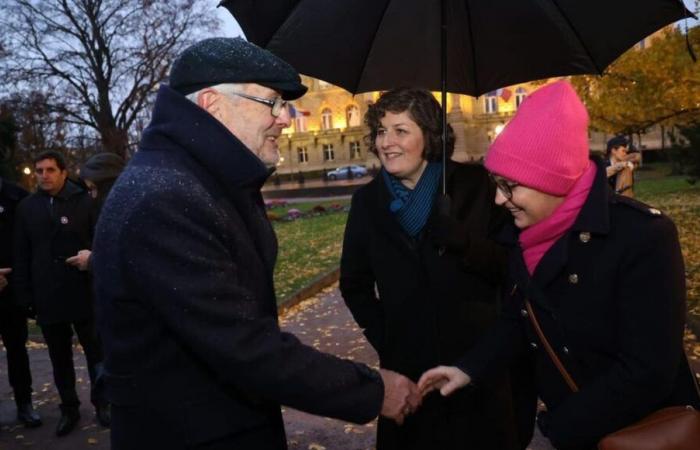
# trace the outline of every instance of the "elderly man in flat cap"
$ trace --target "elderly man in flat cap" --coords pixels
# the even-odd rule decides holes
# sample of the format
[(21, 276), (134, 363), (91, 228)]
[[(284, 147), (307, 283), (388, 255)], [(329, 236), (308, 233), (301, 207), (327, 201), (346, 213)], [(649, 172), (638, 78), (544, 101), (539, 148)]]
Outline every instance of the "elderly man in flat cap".
[(149, 127), (144, 132), (140, 148), (112, 189), (100, 215), (93, 249), (99, 328), (104, 341), (106, 390), (112, 403), (112, 449), (285, 449), (286, 445), (280, 403), (315, 414), (361, 423), (369, 421), (380, 413), (400, 421), (419, 406), (420, 398), (414, 384), (397, 373), (382, 371), (316, 351), (279, 329), (273, 280), (277, 246), (276, 236), (266, 217), (260, 189), (279, 157), (278, 138), (291, 121), (286, 101), (301, 97), (306, 91), (293, 67), (269, 53), (241, 39), (215, 38), (199, 42), (183, 52), (171, 67), (169, 86), (160, 87)]

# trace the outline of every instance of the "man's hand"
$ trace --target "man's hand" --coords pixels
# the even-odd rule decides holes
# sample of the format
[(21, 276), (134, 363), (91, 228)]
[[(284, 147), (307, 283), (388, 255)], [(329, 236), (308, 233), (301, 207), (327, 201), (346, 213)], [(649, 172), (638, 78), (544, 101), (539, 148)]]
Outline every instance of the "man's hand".
[(91, 255), (91, 251), (86, 249), (78, 251), (77, 255), (70, 257), (66, 259), (66, 263), (73, 266), (78, 268), (79, 270), (84, 271), (88, 270), (89, 260)]
[(439, 389), (442, 396), (448, 396), (458, 389), (467, 385), (471, 382), (471, 377), (458, 368), (451, 366), (439, 366), (425, 372), (421, 377), (418, 384), (420, 391), (423, 396), (434, 390)]
[(1, 293), (8, 284), (8, 281), (6, 277), (6, 275), (7, 275), (12, 272), (12, 268), (0, 268), (0, 291)]
[(384, 369), (379, 370), (384, 386), (384, 400), (380, 414), (395, 421), (400, 425), (404, 422), (404, 417), (415, 412), (422, 402), (422, 397), (419, 392), (417, 386), (408, 378), (398, 373)]

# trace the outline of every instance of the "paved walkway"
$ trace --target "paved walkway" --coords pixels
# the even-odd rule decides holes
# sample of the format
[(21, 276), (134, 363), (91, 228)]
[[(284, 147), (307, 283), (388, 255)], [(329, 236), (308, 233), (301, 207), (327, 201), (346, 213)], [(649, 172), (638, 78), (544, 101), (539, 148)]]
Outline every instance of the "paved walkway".
[[(81, 409), (82, 419), (77, 429), (67, 437), (58, 438), (53, 434), (59, 417), (57, 394), (53, 385), (48, 352), (43, 344), (32, 343), (29, 350), (35, 390), (34, 402), (44, 421), (44, 425), (36, 429), (25, 429), (16, 423), (12, 393), (7, 381), (6, 359), (0, 354), (0, 450), (23, 449), (70, 450), (109, 449), (109, 430), (103, 429), (96, 423), (89, 399), (89, 383), (83, 355), (78, 349), (75, 359), (77, 371), (79, 395), (83, 403)], [(282, 319), (283, 328), (294, 333), (304, 342), (320, 350), (373, 365), (377, 364), (376, 354), (366, 341), (342, 302), (336, 285), (288, 310)], [(374, 448), (375, 423), (360, 426), (340, 421), (310, 415), (288, 408), (283, 408), (290, 450), (362, 450)], [(547, 450), (551, 448), (543, 438), (537, 436), (530, 446), (530, 450)], [(694, 361), (696, 372), (700, 372), (698, 358), (700, 351), (696, 350)]]

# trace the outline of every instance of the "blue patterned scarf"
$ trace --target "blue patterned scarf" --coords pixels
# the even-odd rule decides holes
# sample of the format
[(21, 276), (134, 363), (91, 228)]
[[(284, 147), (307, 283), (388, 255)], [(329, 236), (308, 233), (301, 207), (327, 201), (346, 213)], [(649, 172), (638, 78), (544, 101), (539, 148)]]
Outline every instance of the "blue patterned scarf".
[(441, 176), (441, 163), (433, 162), (427, 165), (421, 177), (413, 190), (408, 189), (399, 179), (382, 169), (383, 177), (392, 198), (389, 207), (390, 211), (395, 215), (402, 228), (412, 237), (416, 238), (427, 222), (431, 212)]

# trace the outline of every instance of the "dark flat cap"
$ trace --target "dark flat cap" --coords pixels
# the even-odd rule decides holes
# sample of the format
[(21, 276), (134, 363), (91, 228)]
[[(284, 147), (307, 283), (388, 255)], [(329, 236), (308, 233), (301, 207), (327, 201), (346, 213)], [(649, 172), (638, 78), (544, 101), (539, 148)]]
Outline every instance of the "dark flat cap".
[(116, 179), (125, 167), (125, 160), (115, 153), (105, 153), (96, 154), (89, 158), (80, 168), (80, 177), (85, 180), (89, 180), (96, 183), (106, 180), (111, 180)]
[(294, 100), (304, 95), (308, 89), (301, 83), (300, 76), (293, 67), (270, 52), (240, 38), (209, 38), (196, 43), (184, 50), (172, 65), (169, 77), (169, 85), (185, 96), (204, 88), (224, 83), (255, 83), (280, 92), (284, 100)]

